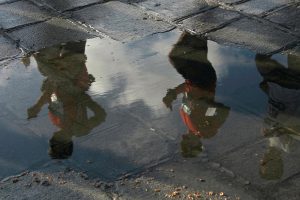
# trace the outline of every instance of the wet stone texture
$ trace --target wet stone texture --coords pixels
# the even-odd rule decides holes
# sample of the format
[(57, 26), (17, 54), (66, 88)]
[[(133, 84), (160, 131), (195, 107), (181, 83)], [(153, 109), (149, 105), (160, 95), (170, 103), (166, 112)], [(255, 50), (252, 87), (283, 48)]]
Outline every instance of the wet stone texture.
[(221, 25), (228, 22), (229, 21), (240, 16), (238, 13), (225, 10), (219, 8), (215, 8), (215, 9), (210, 10), (187, 19), (182, 22), (184, 27), (194, 32), (201, 33), (199, 34), (204, 33)]
[(74, 24), (67, 20), (60, 18), (53, 18), (51, 20), (14, 31), (8, 34), (15, 39), (20, 41), (20, 46), (28, 50), (34, 51), (52, 45), (70, 41), (75, 41), (82, 40), (93, 37), (93, 36), (89, 34), (86, 30)]
[(297, 33), (298, 36), (300, 36), (300, 17), (299, 19), (300, 13), (300, 6), (296, 7), (297, 6), (291, 6), (278, 11), (266, 17), (269, 20), (275, 23), (277, 23), (287, 27), (288, 28)]
[(15, 56), (20, 53), (20, 50), (17, 49), (16, 46), (7, 39), (4, 37), (0, 35), (0, 60), (2, 60), (6, 58)]
[(135, 178), (131, 178), (127, 180), (122, 180), (116, 183), (120, 195), (125, 199), (200, 199), (212, 199), (216, 200), (237, 199), (244, 199), (251, 200), (258, 199), (259, 195), (258, 192), (256, 198), (246, 193), (242, 185), (235, 184), (233, 188), (234, 183), (232, 178), (228, 178), (226, 174), (216, 170), (211, 170), (208, 163), (204, 163), (200, 161), (194, 162), (190, 159), (186, 160), (178, 160), (167, 163), (154, 168), (153, 171), (146, 173), (142, 176)]
[(49, 14), (45, 11), (26, 1), (19, 1), (17, 2), (13, 2), (15, 3), (1, 5), (0, 10), (0, 27), (7, 29), (13, 28), (15, 27), (33, 23), (45, 20), (49, 18)]
[(106, 34), (115, 39), (120, 40), (127, 41), (143, 37), (154, 33), (168, 31), (174, 27), (162, 21), (156, 21), (150, 18), (139, 9), (124, 3), (113, 1), (103, 4), (97, 5), (80, 10), (72, 13), (73, 18), (93, 27), (94, 28)]
[(188, 16), (192, 14), (195, 14), (201, 11), (201, 10), (209, 8), (209, 6), (206, 1), (202, 0), (197, 1), (193, 0), (184, 0), (186, 1), (178, 0), (166, 0), (162, 1), (158, 0), (147, 0), (149, 1), (144, 1), (137, 4), (139, 6), (153, 11), (164, 17), (166, 17), (172, 21), (178, 19)]
[(234, 8), (248, 14), (258, 15), (262, 14), (266, 12), (293, 2), (292, 0), (252, 0), (235, 6)]
[[(297, 41), (297, 38), (290, 35), (284, 32), (272, 27), (272, 25), (268, 23), (262, 23), (248, 18), (244, 18), (233, 23), (221, 29), (214, 32), (209, 33), (208, 36), (217, 42), (221, 42), (243, 46), (245, 46), (251, 49), (255, 50), (260, 53), (270, 53), (279, 50), (284, 47), (288, 44)], [(272, 33), (272, 35), (269, 34)]]
[[(268, 139), (264, 139), (254, 144), (246, 146), (245, 147), (223, 156), (219, 161), (221, 164), (232, 171), (236, 172), (236, 174), (250, 181), (253, 185), (260, 186), (263, 188), (271, 181), (276, 182), (280, 182), (300, 172), (298, 167), (300, 163), (300, 158), (294, 155), (299, 155), (299, 148), (297, 148), (297, 151), (287, 153), (283, 151), (274, 151), (270, 145)], [(268, 159), (273, 159), (274, 161), (270, 166), (264, 165), (263, 162), (268, 162)]]
[(231, 4), (235, 4), (243, 1), (245, 0), (218, 0), (218, 2), (222, 3)]
[(102, 0), (74, 0), (76, 1), (70, 0), (63, 1), (59, 0), (33, 0), (36, 2), (40, 4), (45, 4), (55, 9), (60, 11), (64, 11), (73, 9), (84, 6), (95, 3), (100, 3), (104, 1)]
[(0, 4), (8, 3), (13, 2), (18, 0), (0, 0)]
[(278, 199), (283, 199), (296, 200), (300, 199), (299, 189), (300, 187), (300, 174), (298, 174), (293, 177), (288, 179), (284, 181), (275, 188), (272, 196), (277, 200)]

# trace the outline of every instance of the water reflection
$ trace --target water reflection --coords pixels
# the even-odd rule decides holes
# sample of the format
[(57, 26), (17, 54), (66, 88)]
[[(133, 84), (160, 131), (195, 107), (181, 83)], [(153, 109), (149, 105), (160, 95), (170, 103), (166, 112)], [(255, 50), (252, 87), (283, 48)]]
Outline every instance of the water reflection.
[(284, 172), (284, 165), (282, 155), (284, 153), (292, 153), (300, 150), (300, 67), (300, 58), (295, 56), (289, 55), (288, 58), (288, 67), (286, 67), (274, 59), (270, 56), (260, 55), (256, 55), (256, 62), (257, 68), (264, 80), (260, 84), (260, 88), (265, 92), (268, 97), (268, 110), (267, 115), (264, 120), (264, 126), (262, 130), (263, 134), (268, 140), (268, 147), (262, 158), (260, 166), (260, 176), (265, 179), (270, 180), (280, 179)]
[(188, 129), (187, 134), (182, 135), (181, 147), (183, 157), (196, 157), (203, 149), (201, 138), (210, 138), (217, 134), (218, 130), (225, 121), (228, 116), (230, 108), (221, 103), (215, 101), (216, 82), (217, 80), (216, 72), (207, 57), (208, 49), (207, 44), (207, 40), (190, 35), (187, 33), (183, 33), (169, 55), (169, 59), (171, 63), (177, 71), (185, 80), (185, 82), (172, 89), (168, 90), (166, 95), (163, 99), (165, 106), (172, 110), (172, 102), (176, 99), (179, 94), (183, 94), (182, 103), (180, 109), (180, 113), (182, 120)]
[[(49, 142), (50, 146), (49, 150), (49, 154), (52, 158), (59, 159), (65, 159), (72, 155), (73, 147), (72, 136), (78, 137), (86, 135), (95, 127), (102, 123), (106, 117), (106, 113), (104, 109), (94, 101), (92, 99), (86, 92), (94, 81), (94, 77), (88, 73), (86, 66), (85, 46), (86, 42), (82, 41), (80, 42), (72, 42), (44, 49), (33, 55), (37, 63), (39, 71), (45, 78), (41, 87), (41, 95), (34, 105), (27, 109), (28, 119), (36, 117), (44, 105), (48, 103), (48, 115), (51, 122), (60, 129), (52, 134), (53, 135)], [(93, 111), (93, 116), (88, 116), (88, 110)]]

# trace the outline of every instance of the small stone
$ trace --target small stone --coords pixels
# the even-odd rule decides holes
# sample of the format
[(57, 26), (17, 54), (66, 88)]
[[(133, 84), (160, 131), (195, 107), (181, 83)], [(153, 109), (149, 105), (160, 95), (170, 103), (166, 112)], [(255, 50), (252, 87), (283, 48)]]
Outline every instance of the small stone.
[(225, 195), (224, 192), (220, 192), (219, 194), (220, 196), (224, 196)]
[(174, 169), (170, 169), (170, 172), (175, 172)]
[(196, 179), (201, 182), (205, 182), (205, 179), (200, 178)]
[(59, 181), (59, 184), (62, 185), (68, 183), (65, 181)]
[(30, 188), (32, 185), (32, 183), (29, 183), (25, 185), (25, 187)]
[(161, 190), (159, 189), (154, 189), (155, 192), (161, 192)]
[(41, 185), (44, 186), (50, 186), (50, 182), (47, 180), (45, 180), (41, 182)]
[(11, 181), (14, 183), (20, 182), (19, 181), (19, 179), (16, 178)]
[(80, 173), (80, 175), (84, 180), (88, 180), (89, 179), (88, 175), (84, 173)]
[(101, 182), (96, 182), (94, 185), (95, 188), (100, 188), (102, 184)]
[(154, 6), (157, 7), (161, 5), (160, 3), (155, 3)]
[(107, 183), (105, 184), (104, 185), (104, 189), (108, 189), (113, 187), (113, 184), (111, 183)]
[(32, 180), (34, 181), (32, 182), (39, 183), (42, 181), (37, 177), (36, 177)]
[(250, 185), (250, 181), (246, 181), (245, 180), (244, 185)]

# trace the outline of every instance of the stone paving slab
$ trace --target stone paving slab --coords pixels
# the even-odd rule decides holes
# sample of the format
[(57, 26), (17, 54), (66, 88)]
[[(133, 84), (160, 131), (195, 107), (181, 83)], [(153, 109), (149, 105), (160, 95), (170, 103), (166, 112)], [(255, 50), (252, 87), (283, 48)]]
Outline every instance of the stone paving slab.
[(244, 0), (218, 0), (218, 2), (228, 4), (235, 4), (240, 2), (244, 2)]
[(300, 190), (299, 192), (300, 184), (300, 174), (296, 175), (296, 176), (286, 180), (281, 183), (278, 187), (274, 188), (274, 191), (273, 196), (275, 200), (285, 199), (292, 200), (296, 200), (300, 199)]
[(143, 8), (151, 10), (155, 12), (164, 17), (168, 18), (168, 19), (173, 21), (177, 19), (197, 13), (200, 11), (209, 7), (208, 3), (204, 0), (163, 0), (165, 1), (157, 0), (150, 0), (146, 1), (143, 1), (137, 4), (139, 6)]
[(258, 15), (262, 14), (266, 12), (293, 2), (293, 0), (256, 0), (253, 0), (234, 6), (234, 8), (248, 14)]
[(45, 4), (59, 11), (64, 11), (73, 9), (84, 6), (95, 3), (100, 3), (104, 1), (102, 0), (63, 0), (65, 1), (59, 0), (33, 0), (36, 2), (40, 4)]
[(17, 1), (19, 0), (0, 0), (0, 4), (8, 3), (12, 2)]
[(46, 11), (39, 8), (31, 3), (30, 3), (26, 1), (19, 1), (12, 3), (8, 4), (4, 4), (0, 6), (0, 27), (5, 28), (3, 29), (8, 29), (16, 27), (45, 20), (49, 18), (50, 16)]
[[(2, 199), (10, 200), (23, 199), (40, 199), (55, 200), (59, 199), (72, 200), (78, 200), (82, 199), (89, 200), (111, 200), (112, 198), (110, 193), (106, 192), (101, 188), (100, 189), (100, 184), (105, 184), (97, 180), (88, 180), (84, 174), (85, 173), (80, 172), (61, 170), (52, 169), (50, 170), (45, 170), (43, 171), (23, 173), (9, 178), (4, 181), (0, 182), (1, 186), (0, 195)], [(47, 172), (49, 171), (55, 171), (53, 172)], [(95, 186), (99, 185), (99, 187)]]
[(292, 7), (288, 7), (273, 13), (266, 17), (266, 18), (275, 23), (277, 23), (289, 28), (290, 29), (295, 32), (296, 32), (299, 37), (300, 35), (300, 6), (290, 6)]
[(0, 35), (0, 60), (2, 60), (6, 58), (15, 56), (19, 54), (20, 52), (20, 50), (16, 48), (16, 46), (7, 39), (4, 37)]
[(59, 18), (54, 18), (50, 20), (42, 23), (41, 23), (26, 27), (22, 29), (17, 30), (7, 33), (16, 40), (20, 40), (20, 45), (27, 50), (33, 51), (38, 50), (45, 47), (65, 42), (83, 40), (94, 37), (90, 34), (86, 30), (80, 27), (65, 19)]
[(217, 8), (204, 12), (195, 16), (182, 21), (182, 25), (189, 30), (197, 33), (202, 34), (219, 26), (231, 20), (240, 16), (238, 13), (218, 8)]
[[(251, 184), (259, 187), (266, 188), (271, 185), (273, 186), (290, 177), (300, 172), (299, 166), (300, 162), (299, 153), (300, 148), (296, 148), (299, 142), (295, 140), (291, 141), (289, 140), (290, 149), (292, 149), (289, 153), (277, 147), (271, 147), (270, 144), (279, 138), (273, 139), (272, 137), (272, 141), (267, 138), (266, 139), (256, 143), (252, 145), (249, 145), (244, 148), (223, 156), (224, 157), (218, 160), (221, 165), (230, 170), (236, 173), (236, 175), (240, 176), (251, 182)], [(284, 142), (282, 139), (280, 142)], [(293, 150), (293, 145), (295, 148)]]
[(218, 164), (209, 162), (205, 163), (196, 160), (198, 158), (191, 158), (186, 160), (180, 159), (163, 164), (152, 169), (140, 176), (127, 179), (121, 180), (116, 183), (116, 191), (121, 198), (122, 199), (146, 199), (144, 200), (156, 199), (215, 199), (213, 200), (239, 199), (248, 200), (257, 199), (262, 196), (258, 193), (248, 192), (244, 185), (235, 180), (237, 178), (228, 177), (227, 173), (215, 168), (211, 167)]
[(160, 21), (156, 21), (150, 18), (139, 9), (124, 3), (114, 1), (98, 5), (97, 5), (73, 12), (72, 13), (72, 17), (104, 33), (117, 40), (127, 41), (143, 37), (155, 33), (168, 31), (174, 27), (167, 23)]
[(259, 53), (268, 53), (272, 52), (277, 51), (286, 46), (287, 44), (298, 41), (298, 39), (272, 26), (272, 24), (266, 22), (262, 23), (248, 18), (244, 18), (237, 21), (225, 27), (214, 32), (209, 33), (208, 37), (217, 42), (231, 44), (241, 46), (252, 49)]

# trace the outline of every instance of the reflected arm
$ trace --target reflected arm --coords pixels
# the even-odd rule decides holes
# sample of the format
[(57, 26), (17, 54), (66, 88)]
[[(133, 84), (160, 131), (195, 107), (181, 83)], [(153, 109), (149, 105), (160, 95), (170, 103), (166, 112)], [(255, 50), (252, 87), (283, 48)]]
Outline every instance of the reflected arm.
[(105, 121), (107, 115), (105, 111), (99, 104), (92, 100), (92, 99), (89, 95), (85, 94), (85, 103), (88, 108), (95, 114), (91, 118), (90, 117), (86, 123), (87, 127), (89, 127), (89, 129), (92, 129), (100, 124)]
[(51, 91), (49, 90), (45, 90), (37, 101), (32, 107), (28, 108), (27, 112), (28, 118), (29, 119), (37, 117), (37, 116), (44, 104), (48, 103), (50, 101), (51, 95)]
[(185, 90), (185, 83), (183, 83), (179, 85), (173, 89), (168, 89), (167, 93), (165, 97), (163, 97), (163, 101), (166, 107), (170, 109), (171, 111), (172, 109), (172, 105), (173, 101), (177, 99), (178, 94), (183, 93)]

